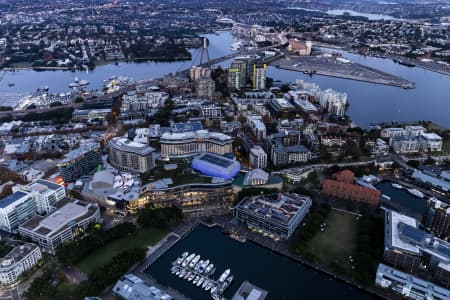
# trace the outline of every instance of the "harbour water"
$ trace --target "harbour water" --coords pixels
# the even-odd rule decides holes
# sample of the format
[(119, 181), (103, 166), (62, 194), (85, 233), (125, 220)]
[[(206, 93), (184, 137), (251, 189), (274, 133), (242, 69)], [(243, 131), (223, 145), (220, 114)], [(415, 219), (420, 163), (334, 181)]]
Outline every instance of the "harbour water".
[(392, 187), (392, 183), (387, 181), (383, 181), (374, 186), (381, 191), (381, 193), (391, 198), (387, 203), (392, 202), (394, 207), (397, 206), (401, 207), (404, 210), (417, 217), (422, 216), (426, 206), (426, 199), (422, 198), (416, 197), (412, 195), (404, 189), (397, 189)]
[(295, 299), (378, 299), (365, 292), (300, 264), (290, 259), (250, 242), (241, 243), (231, 238), (216, 227), (210, 228), (199, 226), (191, 233), (158, 259), (155, 263), (148, 268), (145, 272), (157, 280), (162, 286), (168, 286), (177, 290), (189, 298), (198, 300), (205, 299), (211, 299), (210, 293), (203, 290), (184, 279), (179, 278), (170, 272), (173, 261), (177, 259), (184, 251), (201, 255), (203, 259), (208, 259), (217, 266), (214, 277), (218, 277), (223, 271), (229, 268), (234, 276), (234, 280), (224, 295), (229, 300), (237, 290), (243, 281), (247, 280), (252, 283), (269, 292), (268, 299)]
[[(2, 80), (0, 80), (0, 98), (2, 94), (34, 92), (48, 85), (50, 93), (64, 93), (70, 91), (69, 85), (76, 77), (80, 80), (86, 80), (90, 82), (87, 88), (90, 90), (100, 90), (104, 80), (113, 76), (124, 76), (139, 80), (155, 78), (186, 69), (200, 62), (200, 49), (190, 49), (192, 56), (192, 60), (173, 62), (121, 62), (117, 64), (113, 63), (99, 66), (89, 72), (83, 71), (45, 71), (23, 70), (12, 72), (6, 72)], [(210, 40), (209, 53), (211, 59), (212, 59), (232, 53), (230, 46), (234, 40), (230, 32), (221, 32), (217, 35), (213, 34), (204, 35)], [(16, 84), (10, 87), (10, 83)]]
[[(357, 125), (368, 128), (370, 123), (375, 123), (396, 121), (401, 122), (410, 122), (422, 120), (431, 121), (450, 129), (450, 119), (447, 114), (450, 108), (449, 94), (450, 76), (445, 75), (422, 69), (417, 67), (411, 68), (395, 63), (389, 59), (362, 56), (342, 51), (343, 56), (362, 64), (399, 76), (416, 83), (416, 88), (407, 90), (401, 88), (316, 75), (311, 77), (302, 73), (268, 67), (267, 76), (286, 82), (292, 82), (298, 79), (318, 83), (322, 89), (330, 88), (347, 93), (350, 105), (347, 113)], [(90, 72), (51, 71), (39, 72), (30, 70), (14, 72), (7, 72), (0, 82), (0, 106), (2, 101), (2, 94), (31, 92), (48, 85), (51, 93), (67, 92), (69, 83), (76, 77), (90, 81), (89, 89), (100, 89), (104, 80), (113, 75), (120, 76), (127, 76), (138, 80), (143, 79), (155, 78), (187, 68), (198, 63), (200, 57), (199, 50), (191, 50), (194, 56), (192, 61), (164, 63), (147, 62), (139, 63), (124, 63), (103, 65)], [(212, 59), (231, 53), (232, 35), (228, 32), (222, 32), (217, 35), (213, 34), (206, 35), (210, 40), (209, 52)], [(230, 61), (225, 61), (221, 65), (225, 67), (229, 67)], [(12, 82), (16, 86), (8, 86)]]
[(397, 64), (389, 59), (364, 56), (341, 51), (344, 57), (356, 62), (393, 74), (416, 83), (416, 89), (404, 89), (396, 87), (316, 75), (311, 77), (302, 73), (269, 67), (267, 72), (269, 77), (286, 82), (290, 82), (300, 79), (318, 84), (322, 88), (331, 88), (341, 92), (347, 92), (350, 104), (347, 113), (356, 124), (362, 127), (368, 128), (370, 123), (376, 123), (396, 121), (397, 122), (431, 121), (450, 129), (450, 119), (448, 113), (450, 106), (449, 96), (450, 76), (445, 75), (416, 67), (412, 68)]

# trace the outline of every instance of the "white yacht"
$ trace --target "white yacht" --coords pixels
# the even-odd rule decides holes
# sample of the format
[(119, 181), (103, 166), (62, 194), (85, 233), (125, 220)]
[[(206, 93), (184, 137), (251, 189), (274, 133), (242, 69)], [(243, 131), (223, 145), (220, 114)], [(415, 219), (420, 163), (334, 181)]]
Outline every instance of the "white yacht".
[(180, 265), (188, 255), (189, 254), (188, 252), (184, 252), (181, 256), (181, 257), (178, 258), (176, 262), (177, 265)]
[(207, 279), (205, 279), (201, 287), (201, 288), (205, 289), (208, 284), (209, 284), (209, 280)]
[(204, 277), (200, 277), (200, 278), (197, 283), (196, 286), (200, 287), (205, 280), (205, 278)]
[(397, 189), (401, 189), (404, 187), (402, 185), (395, 183), (393, 183), (392, 186), (393, 187)]
[(206, 269), (209, 264), (209, 262), (211, 261), (207, 260), (205, 261), (199, 266), (198, 271), (198, 272), (202, 274)]
[(193, 253), (190, 255), (183, 261), (182, 266), (182, 267), (186, 267), (191, 261), (193, 258), (194, 260), (195, 254), (196, 253)]
[(423, 198), (424, 196), (424, 194), (418, 190), (413, 188), (414, 189), (407, 189), (408, 192), (413, 195), (419, 198)]
[(190, 269), (191, 268), (194, 268), (196, 264), (197, 264), (200, 259), (200, 255), (196, 255), (189, 264)]
[(212, 263), (210, 264), (206, 267), (205, 274), (209, 274), (213, 269), (214, 268), (214, 264)]
[(228, 276), (229, 276), (231, 271), (229, 270), (231, 269), (226, 269), (228, 270), (225, 270), (219, 278), (218, 281), (220, 282), (224, 282)]

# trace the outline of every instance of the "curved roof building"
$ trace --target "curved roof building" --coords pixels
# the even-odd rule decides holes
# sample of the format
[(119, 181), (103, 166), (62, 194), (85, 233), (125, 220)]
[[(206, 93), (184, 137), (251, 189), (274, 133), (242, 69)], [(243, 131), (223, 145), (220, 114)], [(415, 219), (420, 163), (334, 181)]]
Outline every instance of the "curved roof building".
[(155, 149), (145, 144), (134, 142), (124, 137), (117, 137), (110, 140), (108, 144), (109, 146), (109, 160), (111, 165), (115, 168), (122, 171), (138, 173), (145, 173), (155, 167), (155, 160), (154, 153)]
[(210, 132), (207, 130), (196, 130), (198, 131), (178, 132), (176, 133), (172, 132), (163, 134), (160, 139), (161, 149), (161, 156), (169, 158), (178, 157), (183, 157), (195, 155), (202, 152), (209, 152), (222, 155), (232, 152), (232, 148), (233, 138), (227, 135), (217, 132)]

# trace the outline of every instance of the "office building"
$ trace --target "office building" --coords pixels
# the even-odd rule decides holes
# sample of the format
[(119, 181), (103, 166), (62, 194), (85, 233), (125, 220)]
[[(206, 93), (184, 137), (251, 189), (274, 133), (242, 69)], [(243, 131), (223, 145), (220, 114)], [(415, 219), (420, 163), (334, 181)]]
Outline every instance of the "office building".
[(226, 180), (230, 180), (239, 173), (240, 169), (240, 164), (238, 161), (226, 158), (227, 157), (217, 155), (212, 153), (204, 153), (194, 158), (192, 164), (192, 168), (200, 172), (204, 175), (219, 178)]
[(66, 198), (56, 203), (56, 210), (47, 216), (36, 216), (19, 226), (19, 232), (21, 236), (29, 238), (46, 251), (55, 254), (56, 248), (66, 241), (73, 240), (79, 235), (92, 223), (98, 223), (102, 222), (99, 208), (97, 204), (89, 203), (74, 199)]
[(380, 191), (374, 188), (356, 184), (355, 183), (354, 173), (349, 170), (346, 170), (333, 174), (331, 179), (325, 179), (322, 183), (322, 192), (324, 195), (341, 199), (364, 203), (372, 205), (378, 205), (381, 195)]
[(450, 287), (450, 243), (420, 229), (418, 227), (416, 220), (409, 217), (393, 211), (386, 211), (385, 216), (385, 243), (384, 260), (395, 267), (399, 267), (410, 272), (416, 272), (433, 279), (431, 280), (446, 287)]
[(197, 131), (177, 132), (168, 132), (163, 134), (160, 139), (161, 151), (161, 156), (165, 158), (187, 157), (195, 155), (202, 152), (208, 152), (222, 155), (232, 153), (232, 149), (233, 137), (217, 132), (210, 132), (207, 130), (195, 130)]
[(17, 282), (20, 275), (34, 267), (42, 258), (42, 254), (39, 247), (35, 244), (30, 243), (26, 243), (15, 247), (7, 254), (2, 258), (0, 258), (0, 284), (5, 285), (11, 285)]
[(427, 207), (424, 214), (423, 219), (423, 225), (429, 230), (438, 236), (444, 239), (450, 237), (450, 205), (439, 200), (435, 198), (429, 198), (427, 201)]
[(253, 79), (252, 81), (253, 85), (253, 89), (260, 90), (264, 90), (266, 87), (266, 70), (267, 66), (266, 64), (260, 65), (254, 64), (253, 67)]
[(37, 212), (37, 208), (36, 193), (29, 193), (21, 191), (16, 191), (10, 195), (0, 200), (0, 229), (4, 230), (8, 232), (13, 232), (23, 223), (34, 216)]
[(259, 146), (255, 146), (250, 149), (249, 157), (249, 161), (252, 168), (263, 169), (267, 167), (267, 155), (265, 151)]
[(37, 209), (40, 214), (47, 214), (53, 211), (55, 203), (56, 203), (66, 197), (65, 187), (50, 181), (40, 179), (22, 188), (23, 190), (35, 193), (35, 197), (37, 204)]
[(304, 145), (288, 146), (277, 145), (271, 148), (271, 158), (273, 166), (282, 166), (290, 164), (303, 163), (309, 161), (312, 157), (312, 153)]
[(159, 289), (146, 283), (140, 278), (133, 274), (127, 274), (119, 279), (112, 289), (113, 294), (121, 299), (128, 300), (166, 300), (170, 300), (174, 299), (171, 296)]
[(232, 90), (239, 89), (246, 84), (250, 76), (251, 71), (249, 70), (250, 66), (250, 57), (241, 57), (235, 59), (232, 63), (228, 72), (228, 88)]
[(80, 147), (67, 153), (63, 159), (57, 163), (58, 169), (65, 182), (72, 182), (82, 176), (87, 174), (92, 171), (99, 165), (102, 163), (101, 158), (101, 151), (100, 144), (96, 142), (90, 141), (81, 144)]
[(308, 212), (312, 202), (311, 198), (292, 193), (281, 193), (279, 194), (263, 195), (244, 198), (234, 209), (234, 215), (240, 223), (246, 224), (249, 227), (257, 230), (261, 230), (267, 234), (277, 239), (288, 240)]
[(197, 66), (193, 66), (189, 71), (189, 77), (192, 81), (196, 81), (206, 77), (207, 78), (211, 78), (211, 69), (209, 68)]
[(136, 173), (144, 173), (149, 171), (155, 167), (155, 159), (154, 155), (155, 149), (145, 144), (138, 143), (130, 140), (124, 137), (117, 137), (110, 140), (108, 144), (109, 148), (109, 163), (115, 168), (122, 171)]
[(229, 91), (233, 91), (238, 90), (241, 88), (241, 77), (242, 75), (238, 68), (229, 68), (228, 71), (227, 86)]
[(198, 97), (211, 98), (214, 96), (215, 90), (215, 81), (210, 78), (201, 78), (195, 82), (195, 95)]
[(385, 289), (389, 289), (400, 295), (403, 299), (426, 300), (437, 300), (450, 299), (450, 292), (449, 290), (414, 276), (383, 264), (379, 264), (376, 273), (376, 279), (375, 283), (379, 286)]

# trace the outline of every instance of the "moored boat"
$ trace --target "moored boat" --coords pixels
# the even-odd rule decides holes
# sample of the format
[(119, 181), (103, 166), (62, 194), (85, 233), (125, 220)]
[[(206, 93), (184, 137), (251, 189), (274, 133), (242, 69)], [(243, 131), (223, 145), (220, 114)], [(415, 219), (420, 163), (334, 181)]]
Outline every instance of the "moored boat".
[(218, 280), (220, 282), (224, 282), (229, 275), (231, 271), (229, 270), (231, 269), (228, 269), (224, 271), (221, 275)]
[(196, 264), (197, 264), (200, 259), (200, 255), (196, 255), (189, 264), (190, 269), (191, 268), (194, 268)]
[(407, 189), (408, 192), (414, 196), (418, 197), (419, 198), (423, 198), (424, 196), (424, 194), (418, 190), (413, 188), (411, 189)]
[(392, 186), (393, 187), (397, 189), (401, 189), (404, 187), (402, 185), (395, 183), (393, 183)]

